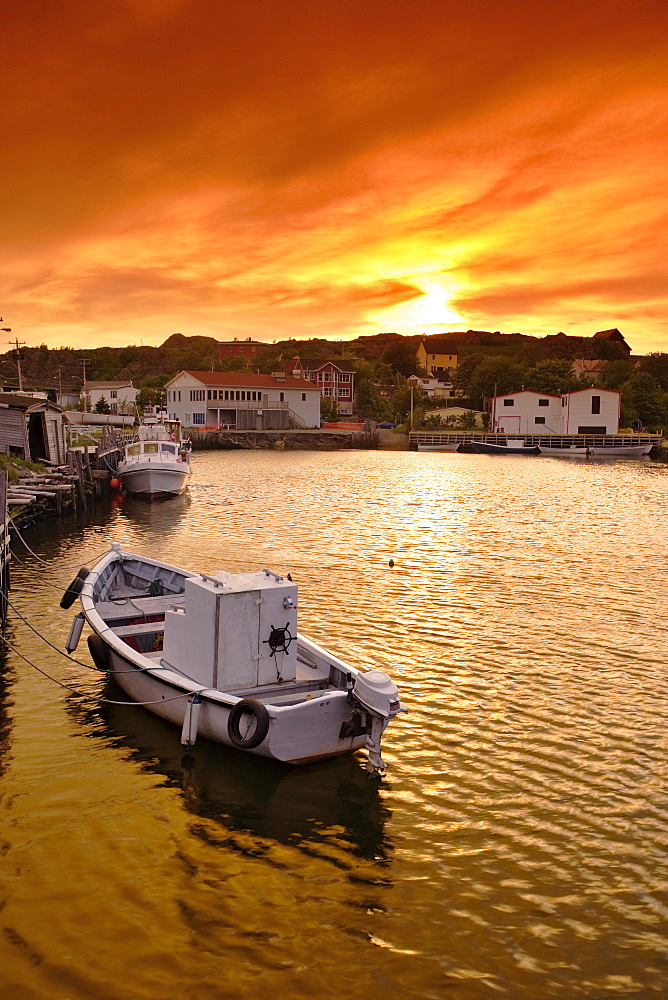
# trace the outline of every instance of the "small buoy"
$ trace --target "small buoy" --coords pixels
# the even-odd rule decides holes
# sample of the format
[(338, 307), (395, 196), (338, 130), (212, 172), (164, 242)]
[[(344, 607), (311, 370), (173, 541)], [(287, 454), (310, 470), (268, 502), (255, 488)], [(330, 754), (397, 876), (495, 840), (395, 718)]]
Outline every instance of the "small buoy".
[(115, 477), (111, 479), (110, 484), (113, 489), (119, 489), (121, 485), (121, 481), (119, 478)]
[(390, 568), (394, 567), (394, 560), (392, 559), (390, 559), (388, 564)]

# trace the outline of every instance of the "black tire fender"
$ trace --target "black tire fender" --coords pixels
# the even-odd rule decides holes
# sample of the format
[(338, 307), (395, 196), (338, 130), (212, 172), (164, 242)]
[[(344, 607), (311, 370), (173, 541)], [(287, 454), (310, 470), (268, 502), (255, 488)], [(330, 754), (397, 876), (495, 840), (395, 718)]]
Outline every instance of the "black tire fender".
[(98, 634), (92, 634), (87, 637), (87, 642), (90, 654), (96, 667), (102, 672), (109, 672), (111, 663), (108, 646)]
[(60, 603), (60, 607), (64, 609), (69, 609), (81, 592), (85, 581), (90, 572), (87, 568), (83, 567), (78, 571), (77, 575), (65, 591)]
[[(236, 703), (230, 712), (227, 726), (229, 738), (233, 745), (241, 749), (253, 749), (259, 746), (266, 738), (269, 728), (270, 720), (268, 710), (262, 702), (249, 698), (245, 698)], [(255, 717), (255, 730), (246, 738), (242, 735), (241, 728), (242, 719), (249, 714)]]

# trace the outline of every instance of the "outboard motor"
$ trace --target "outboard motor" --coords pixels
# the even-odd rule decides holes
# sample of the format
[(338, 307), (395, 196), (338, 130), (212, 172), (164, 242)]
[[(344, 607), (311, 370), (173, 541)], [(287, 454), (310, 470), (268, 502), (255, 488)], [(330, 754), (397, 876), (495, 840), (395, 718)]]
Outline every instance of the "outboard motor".
[(367, 739), (366, 743), (369, 754), (366, 768), (374, 774), (387, 768), (380, 755), (382, 735), (390, 720), (400, 712), (409, 711), (401, 704), (397, 687), (386, 673), (374, 669), (357, 675), (351, 693), (351, 701), (361, 707), (367, 714), (370, 720), (370, 734), (367, 729)]

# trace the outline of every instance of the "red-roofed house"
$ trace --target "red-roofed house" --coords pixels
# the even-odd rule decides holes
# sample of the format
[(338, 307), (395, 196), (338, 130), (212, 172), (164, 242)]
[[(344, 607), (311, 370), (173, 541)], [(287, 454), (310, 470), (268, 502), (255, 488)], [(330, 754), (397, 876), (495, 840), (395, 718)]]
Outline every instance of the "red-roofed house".
[(167, 410), (171, 419), (179, 419), (184, 427), (221, 429), (254, 430), (301, 428), (318, 428), (320, 424), (320, 390), (308, 380), (283, 373), (263, 374), (228, 372), (182, 371), (167, 383)]

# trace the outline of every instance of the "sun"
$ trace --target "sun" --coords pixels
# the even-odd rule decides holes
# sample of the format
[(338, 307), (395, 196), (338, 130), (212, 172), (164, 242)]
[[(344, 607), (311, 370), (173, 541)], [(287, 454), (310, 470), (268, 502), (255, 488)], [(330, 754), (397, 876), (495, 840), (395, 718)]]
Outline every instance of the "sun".
[(383, 327), (383, 329), (394, 328), (403, 333), (412, 334), (427, 332), (436, 328), (442, 329), (448, 326), (466, 324), (466, 319), (448, 305), (448, 300), (453, 296), (454, 288), (447, 289), (441, 284), (429, 280), (419, 279), (413, 282), (424, 292), (419, 297), (373, 314), (370, 321)]

